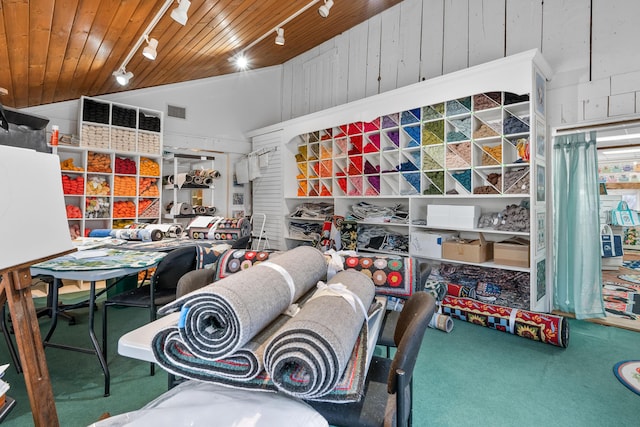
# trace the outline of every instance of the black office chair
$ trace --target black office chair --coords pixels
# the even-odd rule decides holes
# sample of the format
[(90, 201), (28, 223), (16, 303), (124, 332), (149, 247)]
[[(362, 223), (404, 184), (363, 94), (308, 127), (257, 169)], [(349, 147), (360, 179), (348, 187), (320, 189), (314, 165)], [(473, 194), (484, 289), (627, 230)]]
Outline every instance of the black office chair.
[(233, 242), (231, 246), (231, 249), (250, 249), (251, 247), (251, 240), (252, 236), (248, 235), (240, 238)]
[[(119, 306), (148, 308), (150, 312), (150, 322), (157, 319), (157, 308), (176, 299), (176, 289), (178, 281), (183, 275), (196, 268), (196, 248), (192, 246), (178, 248), (171, 251), (159, 262), (154, 273), (150, 279), (149, 283), (107, 298), (104, 303), (103, 316), (103, 341), (102, 346), (103, 354), (106, 361), (107, 349), (107, 307), (112, 306)], [(151, 363), (150, 372), (152, 376), (155, 372), (155, 364)]]
[(312, 401), (305, 401), (326, 418), (330, 425), (355, 427), (393, 425), (400, 427), (412, 426), (412, 378), (415, 365), (425, 332), (436, 308), (435, 298), (426, 292), (416, 292), (407, 301), (399, 317), (395, 333), (397, 350), (393, 359), (373, 356), (365, 382), (364, 395), (358, 403), (332, 403)]

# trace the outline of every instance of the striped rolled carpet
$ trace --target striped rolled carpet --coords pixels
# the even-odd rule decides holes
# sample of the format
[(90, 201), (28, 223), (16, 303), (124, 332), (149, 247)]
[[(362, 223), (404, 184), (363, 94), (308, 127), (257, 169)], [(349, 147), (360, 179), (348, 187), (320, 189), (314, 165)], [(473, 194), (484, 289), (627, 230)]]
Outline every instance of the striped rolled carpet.
[[(320, 288), (284, 326), (276, 333), (267, 346), (264, 356), (265, 368), (278, 389), (296, 397), (306, 399), (319, 399), (333, 390), (342, 377), (367, 317), (367, 312), (374, 298), (375, 288), (371, 279), (362, 273), (352, 270), (345, 270), (335, 275), (325, 286)], [(363, 381), (365, 375), (361, 375), (357, 381)], [(367, 361), (365, 356), (362, 361)]]
[[(179, 310), (181, 314), (177, 327), (177, 334), (187, 350), (195, 356), (210, 360), (218, 360), (232, 355), (288, 309), (290, 305), (304, 295), (322, 279), (326, 273), (326, 263), (321, 252), (311, 247), (302, 246), (283, 253), (278, 256), (192, 292), (161, 308), (158, 313), (165, 314)], [(160, 331), (153, 340), (162, 340), (169, 337), (168, 331)], [(153, 348), (163, 347), (160, 343)]]

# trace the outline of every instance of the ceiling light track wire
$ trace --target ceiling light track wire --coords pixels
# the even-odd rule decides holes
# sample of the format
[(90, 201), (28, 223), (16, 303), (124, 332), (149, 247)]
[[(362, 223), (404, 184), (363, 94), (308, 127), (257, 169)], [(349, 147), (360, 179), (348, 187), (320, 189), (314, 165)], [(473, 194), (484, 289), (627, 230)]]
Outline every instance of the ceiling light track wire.
[[(126, 72), (126, 67), (143, 43), (149, 40), (156, 40), (154, 39), (149, 39), (149, 35), (167, 11), (174, 1), (178, 1), (178, 9), (185, 12), (190, 7), (190, 2), (186, 0), (166, 0), (160, 9), (151, 21), (123, 61), (118, 69), (112, 73), (117, 80), (122, 85), (118, 79), (119, 76), (125, 75), (129, 75), (129, 77), (124, 84), (125, 86), (131, 77), (133, 77), (133, 73), (129, 72)], [(184, 25), (181, 21), (176, 21), (183, 25)]]
[[(299, 10), (258, 38), (245, 47), (229, 59), (230, 62), (236, 61), (236, 63), (239, 59), (244, 57), (244, 53), (262, 41), (269, 36), (273, 34), (274, 30), (278, 34), (278, 29), (282, 29), (282, 27), (303, 13), (316, 4), (323, 0), (312, 0), (307, 4)], [(330, 1), (331, 5), (333, 5), (333, 1)], [(325, 0), (324, 2), (326, 5), (327, 1)]]

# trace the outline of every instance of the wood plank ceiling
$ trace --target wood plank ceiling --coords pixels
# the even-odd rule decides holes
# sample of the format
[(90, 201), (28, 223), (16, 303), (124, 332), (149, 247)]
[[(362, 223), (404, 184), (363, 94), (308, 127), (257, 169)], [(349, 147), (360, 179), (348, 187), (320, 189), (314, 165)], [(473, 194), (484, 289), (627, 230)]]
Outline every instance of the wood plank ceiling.
[(120, 66), (166, 0), (0, 0), (0, 86), (9, 92), (0, 98), (2, 105), (19, 108), (75, 99), (83, 95), (95, 96), (125, 90), (137, 89), (210, 77), (236, 72), (236, 66), (228, 59), (268, 32), (274, 32), (246, 52), (252, 69), (280, 64), (328, 40), (396, 4), (402, 0), (335, 0), (328, 17), (324, 19), (317, 13), (324, 0), (316, 1), (314, 5), (285, 25), (285, 46), (274, 44), (276, 27), (312, 1), (308, 0), (192, 0), (186, 25), (182, 26), (170, 17), (171, 12), (179, 3), (175, 0), (148, 36), (159, 40), (157, 59), (152, 62), (141, 55), (146, 42), (137, 50), (126, 68), (135, 75), (126, 87), (118, 85), (112, 75)]

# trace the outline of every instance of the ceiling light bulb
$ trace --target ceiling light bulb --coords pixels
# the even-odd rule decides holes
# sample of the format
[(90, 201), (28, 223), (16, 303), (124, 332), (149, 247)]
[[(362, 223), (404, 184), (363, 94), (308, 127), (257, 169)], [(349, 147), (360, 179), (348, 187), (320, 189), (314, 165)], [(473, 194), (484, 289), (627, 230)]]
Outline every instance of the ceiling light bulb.
[(114, 77), (115, 76), (117, 82), (122, 86), (124, 86), (128, 84), (130, 79), (134, 76), (132, 72), (127, 72), (123, 69), (121, 69), (113, 73)]
[(284, 28), (278, 28), (276, 29), (277, 35), (275, 39), (275, 44), (277, 45), (281, 45), (281, 46), (285, 44), (284, 32)]
[(186, 25), (188, 18), (187, 12), (190, 6), (191, 2), (188, 0), (178, 0), (178, 6), (171, 13), (171, 18), (182, 25)]
[(244, 56), (239, 56), (236, 61), (238, 68), (242, 69), (246, 69), (248, 65), (248, 61), (246, 57)]
[(324, 0), (324, 5), (320, 6), (319, 10), (318, 8), (318, 12), (322, 18), (327, 18), (329, 14), (329, 12), (334, 3), (333, 0)]
[(148, 45), (143, 49), (143, 55), (147, 58), (151, 60), (155, 60), (157, 56), (157, 52), (158, 40), (153, 38), (149, 39), (147, 37), (147, 41)]

